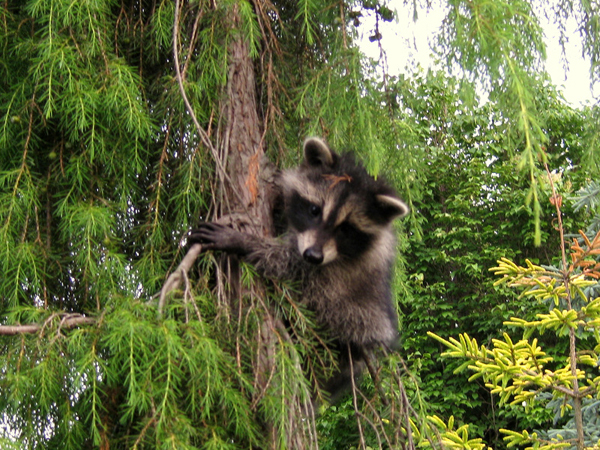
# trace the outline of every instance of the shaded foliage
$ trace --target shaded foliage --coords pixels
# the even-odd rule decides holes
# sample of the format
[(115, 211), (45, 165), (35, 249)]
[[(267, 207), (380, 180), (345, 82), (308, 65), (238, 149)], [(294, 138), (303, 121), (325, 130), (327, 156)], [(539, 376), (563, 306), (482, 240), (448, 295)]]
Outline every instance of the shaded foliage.
[[(550, 192), (548, 183), (541, 186), (543, 211), (541, 218), (543, 246), (533, 246), (533, 212), (524, 206), (528, 190), (514, 169), (514, 155), (506, 151), (513, 142), (507, 130), (512, 125), (493, 102), (473, 109), (461, 100), (461, 87), (456, 82), (441, 75), (423, 74), (418, 80), (400, 80), (398, 91), (404, 105), (421, 131), (425, 148), (425, 188), (418, 216), (422, 230), (421, 238), (411, 239), (407, 255), (407, 281), (411, 295), (400, 299), (404, 337), (403, 346), (408, 363), (418, 376), (425, 400), (431, 409), (447, 417), (451, 414), (485, 434), (487, 442), (496, 448), (501, 447), (497, 431), (515, 424), (522, 428), (540, 426), (551, 418), (541, 409), (524, 413), (515, 408), (499, 409), (498, 401), (478, 382), (467, 383), (452, 373), (460, 364), (439, 359), (440, 347), (424, 334), (429, 330), (445, 338), (464, 332), (484, 343), (508, 328), (503, 323), (514, 315), (532, 318), (543, 309), (495, 284), (496, 278), (487, 271), (500, 258), (528, 258), (541, 264), (552, 264), (559, 237), (553, 230), (556, 214), (549, 200)], [(548, 155), (556, 182), (568, 196), (586, 183), (589, 172), (580, 162), (586, 150), (585, 134), (589, 118), (585, 113), (566, 106), (551, 88), (542, 86), (538, 95), (547, 112), (543, 126), (548, 138)], [(568, 202), (563, 207), (566, 222), (571, 229), (587, 216), (575, 213)], [(565, 349), (559, 345), (552, 350), (559, 354)], [(550, 338), (550, 345), (558, 345)]]

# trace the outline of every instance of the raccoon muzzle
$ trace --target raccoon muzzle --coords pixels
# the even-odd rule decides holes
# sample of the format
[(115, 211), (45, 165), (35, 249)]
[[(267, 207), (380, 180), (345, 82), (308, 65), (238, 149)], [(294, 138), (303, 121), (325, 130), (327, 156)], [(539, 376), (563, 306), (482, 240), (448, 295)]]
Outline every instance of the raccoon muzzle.
[(312, 264), (318, 265), (322, 263), (324, 259), (322, 248), (315, 246), (313, 246), (308, 248), (304, 251), (303, 256), (304, 260)]
[(319, 229), (312, 229), (296, 235), (298, 252), (302, 256), (303, 260), (313, 265), (325, 265), (337, 259), (338, 255), (337, 246), (334, 238), (326, 233), (324, 234)]

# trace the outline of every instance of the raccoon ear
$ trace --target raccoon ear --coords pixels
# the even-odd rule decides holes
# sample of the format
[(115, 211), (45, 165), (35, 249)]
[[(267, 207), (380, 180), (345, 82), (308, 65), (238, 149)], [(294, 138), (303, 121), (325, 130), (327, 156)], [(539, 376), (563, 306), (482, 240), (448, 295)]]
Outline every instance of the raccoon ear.
[(304, 143), (304, 157), (309, 166), (322, 166), (322, 165), (331, 167), (334, 163), (334, 154), (323, 140), (315, 137), (311, 137), (306, 139)]
[(408, 206), (401, 200), (397, 197), (390, 195), (378, 194), (380, 195), (376, 195), (377, 202), (379, 203), (381, 213), (390, 220), (403, 217), (407, 215), (409, 211)]

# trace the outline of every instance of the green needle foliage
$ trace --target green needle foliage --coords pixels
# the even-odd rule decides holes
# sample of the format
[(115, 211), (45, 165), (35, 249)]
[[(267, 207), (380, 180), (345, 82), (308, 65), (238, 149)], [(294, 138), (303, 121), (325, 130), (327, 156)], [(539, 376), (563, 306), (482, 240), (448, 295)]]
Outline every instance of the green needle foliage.
[[(286, 2), (208, 1), (174, 2), (33, 0), (0, 4), (0, 75), (0, 265), (0, 323), (3, 335), (0, 344), (0, 432), (3, 447), (36, 448), (313, 448), (319, 445), (313, 418), (304, 413), (313, 409), (314, 384), (333, 364), (326, 337), (316, 333), (311, 314), (293, 301), (294, 286), (261, 284), (250, 268), (242, 266), (238, 297), (226, 299), (235, 283), (222, 280), (213, 254), (204, 255), (189, 274), (183, 291), (172, 293), (160, 315), (153, 297), (184, 254), (183, 237), (196, 223), (228, 213), (236, 195), (224, 187), (237, 173), (224, 174), (215, 156), (232, 154), (226, 143), (244, 139), (228, 128), (235, 119), (231, 104), (243, 104), (246, 111), (254, 109), (255, 123), (247, 118), (243, 128), (254, 129), (270, 157), (282, 165), (298, 163), (298, 145), (307, 134), (326, 135), (331, 143), (367, 149), (369, 166), (375, 174), (393, 135), (378, 140), (375, 123), (389, 120), (380, 97), (364, 96), (367, 89), (376, 93), (377, 83), (363, 72), (365, 62), (354, 43), (347, 5)], [(252, 97), (233, 93), (234, 65), (245, 58), (250, 63)], [(178, 34), (179, 80), (174, 66), (173, 35)], [(378, 429), (376, 433), (390, 433), (399, 417)], [(378, 404), (370, 402), (369, 418), (377, 417)], [(406, 438), (406, 433), (395, 432), (394, 443)], [(192, 107), (187, 110), (181, 89)]]
[[(245, 0), (6, 0), (0, 4), (0, 379), (0, 447), (5, 448), (175, 448), (179, 449), (431, 447), (484, 448), (467, 425), (426, 413), (428, 405), (418, 378), (409, 372), (398, 352), (382, 360), (373, 373), (344, 403), (311, 414), (318, 407), (316, 381), (331, 372), (335, 356), (328, 348), (328, 336), (316, 327), (312, 314), (296, 301), (296, 286), (259, 278), (250, 267), (204, 253), (181, 278), (180, 289), (170, 293), (160, 313), (156, 295), (186, 254), (185, 236), (198, 222), (261, 210), (265, 196), (261, 182), (273, 176), (264, 160), (282, 167), (298, 164), (300, 143), (309, 134), (323, 135), (333, 147), (357, 152), (373, 175), (389, 177), (413, 209), (405, 225), (399, 225), (400, 245), (417, 256), (416, 268), (400, 257), (395, 278), (399, 310), (411, 303), (420, 315), (404, 314), (407, 348), (422, 343), (433, 315), (421, 306), (450, 292), (440, 304), (446, 325), (454, 322), (456, 292), (441, 288), (452, 283), (438, 280), (422, 289), (414, 284), (429, 270), (464, 277), (480, 273), (485, 261), (505, 255), (492, 241), (499, 210), (508, 209), (496, 240), (516, 240), (507, 222), (517, 217), (525, 230), (511, 257), (533, 242), (547, 242), (540, 171), (547, 152), (563, 167), (586, 161), (591, 169), (574, 184), (594, 195), (595, 185), (587, 178), (598, 172), (598, 128), (584, 126), (599, 117), (594, 107), (581, 116), (560, 105), (539, 66), (544, 54), (535, 8), (526, 2), (448, 2), (448, 14), (437, 50), (460, 79), (433, 73), (398, 79), (382, 72), (378, 62), (365, 59), (357, 44), (364, 17), (376, 18), (371, 41), (383, 39), (377, 24), (394, 20), (393, 6), (382, 0), (339, 1)], [(597, 74), (598, 34), (595, 5), (563, 3), (556, 11), (560, 24), (573, 16), (584, 29), (585, 50)], [(450, 261), (478, 228), (483, 256), (461, 255), (453, 261), (466, 270), (440, 271), (441, 260)], [(556, 312), (541, 319), (567, 334), (582, 318)], [(444, 173), (448, 188), (461, 190), (446, 204), (435, 196), (446, 188), (436, 181)], [(476, 106), (474, 80), (481, 80), (491, 103)], [(479, 299), (477, 289), (466, 282), (462, 311)], [(436, 254), (431, 239), (442, 239), (444, 248)], [(485, 206), (492, 206), (490, 217), (476, 215)], [(496, 180), (491, 166), (501, 166), (501, 180)], [(251, 149), (251, 157), (240, 161), (236, 156)]]

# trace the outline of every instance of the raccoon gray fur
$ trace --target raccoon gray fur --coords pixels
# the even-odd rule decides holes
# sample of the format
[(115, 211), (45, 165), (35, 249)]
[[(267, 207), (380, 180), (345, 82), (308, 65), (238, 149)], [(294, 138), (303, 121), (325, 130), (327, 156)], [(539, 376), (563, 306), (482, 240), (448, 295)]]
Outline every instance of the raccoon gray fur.
[(393, 219), (406, 215), (409, 209), (389, 185), (380, 179), (376, 180), (349, 154), (336, 155), (320, 138), (308, 138), (304, 144), (304, 161), (300, 166), (282, 172), (280, 180), (288, 232), (277, 238), (263, 238), (243, 233), (216, 223), (204, 223), (190, 234), (189, 242), (202, 244), (205, 250), (219, 250), (239, 255), (254, 266), (265, 277), (300, 281), (302, 300), (307, 307), (315, 312), (318, 322), (327, 329), (338, 344), (340, 357), (338, 374), (323, 384), (323, 388), (335, 397), (350, 384), (348, 351), (351, 351), (355, 375), (360, 369), (360, 360), (369, 352), (378, 347), (392, 347), (398, 339), (397, 319), (392, 301), (390, 284), (396, 249), (395, 235), (392, 226)]

